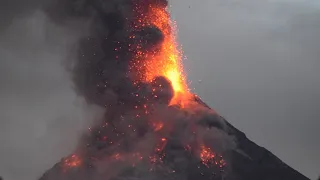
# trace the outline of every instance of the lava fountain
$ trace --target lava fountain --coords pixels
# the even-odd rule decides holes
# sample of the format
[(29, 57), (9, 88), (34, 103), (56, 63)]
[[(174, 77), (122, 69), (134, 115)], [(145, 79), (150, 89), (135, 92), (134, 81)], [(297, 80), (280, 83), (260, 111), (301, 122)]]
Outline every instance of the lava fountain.
[(154, 27), (160, 30), (160, 31), (163, 36), (162, 42), (158, 50), (159, 51), (150, 50), (152, 51), (138, 51), (135, 58), (140, 60), (141, 64), (139, 63), (134, 63), (135, 68), (141, 71), (144, 69), (143, 74), (141, 80), (148, 82), (151, 82), (155, 77), (162, 76), (167, 78), (171, 82), (174, 92), (174, 96), (170, 104), (184, 103), (182, 101), (186, 99), (189, 94), (189, 90), (186, 81), (186, 76), (183, 70), (182, 59), (182, 51), (178, 49), (178, 44), (176, 40), (176, 33), (177, 27), (175, 22), (170, 19), (170, 15), (168, 11), (167, 7), (160, 3), (149, 4), (146, 6), (142, 3), (135, 5), (134, 12), (136, 18), (134, 19), (133, 26), (136, 29), (142, 29), (146, 27)]

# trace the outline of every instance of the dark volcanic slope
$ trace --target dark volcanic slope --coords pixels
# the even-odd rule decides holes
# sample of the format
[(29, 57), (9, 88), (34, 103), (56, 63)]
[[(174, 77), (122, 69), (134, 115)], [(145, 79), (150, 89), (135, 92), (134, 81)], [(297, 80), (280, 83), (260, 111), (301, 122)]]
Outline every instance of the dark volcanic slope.
[[(224, 131), (229, 135), (233, 137), (237, 147), (229, 152), (231, 161), (229, 161), (228, 167), (232, 170), (227, 174), (221, 175), (218, 169), (207, 169), (205, 170), (196, 166), (189, 166), (188, 171), (184, 171), (185, 175), (175, 175), (166, 171), (148, 172), (140, 171), (136, 169), (131, 171), (139, 171), (140, 175), (137, 176), (136, 174), (131, 172), (132, 176), (127, 173), (129, 172), (117, 172), (112, 179), (119, 180), (147, 180), (151, 179), (160, 180), (160, 179), (167, 180), (171, 179), (180, 180), (193, 180), (197, 179), (204, 180), (218, 180), (222, 179), (239, 180), (309, 180), (309, 179), (287, 165), (266, 149), (257, 145), (248, 139), (245, 134), (234, 127), (221, 116), (217, 116), (213, 118), (218, 118), (225, 122), (227, 126)], [(68, 172), (64, 172), (62, 167), (64, 162), (63, 160), (55, 165), (55, 166), (46, 172), (39, 180), (72, 180), (75, 178), (78, 180), (89, 180), (103, 179), (100, 175), (104, 173), (96, 173), (98, 172), (97, 168), (90, 165), (89, 158), (86, 166), (79, 167)], [(210, 108), (199, 99), (195, 97), (195, 101), (201, 106), (208, 108)], [(217, 125), (209, 122), (205, 125), (209, 127), (213, 126), (216, 127)], [(191, 161), (184, 164), (192, 164), (193, 159), (189, 159)], [(207, 172), (213, 171), (211, 172), (217, 175), (213, 176)], [(164, 163), (163, 166), (167, 166), (169, 165)], [(110, 167), (108, 168), (112, 169), (115, 167)], [(215, 120), (210, 122), (216, 122)], [(127, 174), (127, 175), (123, 176), (123, 174)], [(193, 172), (195, 173), (188, 173)]]
[[(228, 134), (234, 136), (236, 141), (237, 146), (237, 150), (232, 151), (232, 163), (231, 161), (232, 170), (237, 180), (307, 180), (309, 179), (289, 166), (283, 162), (277, 157), (265, 148), (259, 146), (247, 138), (245, 134), (237, 129), (233, 126), (226, 120), (220, 116), (226, 123), (228, 127)], [(202, 104), (209, 108), (206, 104), (201, 101), (202, 100), (196, 99)]]
[(230, 133), (236, 137), (238, 147), (238, 151), (232, 151), (232, 165), (233, 171), (236, 175), (237, 179), (242, 180), (304, 180), (308, 180), (308, 178), (298, 172), (283, 162), (269, 151), (264, 148), (259, 146), (247, 138), (245, 134), (234, 127), (225, 120), (228, 125), (230, 129)]

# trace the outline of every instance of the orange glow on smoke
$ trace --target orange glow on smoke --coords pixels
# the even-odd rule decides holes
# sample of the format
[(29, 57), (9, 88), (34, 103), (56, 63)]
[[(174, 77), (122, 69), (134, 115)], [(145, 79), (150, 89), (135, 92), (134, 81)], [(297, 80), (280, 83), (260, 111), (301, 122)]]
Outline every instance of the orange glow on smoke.
[(162, 129), (164, 125), (164, 123), (160, 122), (153, 122), (152, 124), (154, 131), (158, 131)]
[(155, 52), (153, 51), (145, 53), (138, 51), (137, 56), (146, 60), (142, 66), (145, 70), (143, 77), (145, 81), (150, 82), (157, 76), (163, 76), (170, 80), (174, 90), (174, 97), (170, 104), (175, 104), (181, 101), (182, 97), (187, 95), (189, 91), (186, 81), (185, 75), (183, 71), (182, 60), (182, 54), (178, 47), (176, 40), (176, 24), (170, 20), (170, 15), (166, 8), (160, 7), (155, 7), (151, 5), (149, 7), (148, 13), (143, 15), (137, 20), (135, 28), (143, 27), (148, 26), (154, 26), (158, 28), (163, 34), (164, 38), (159, 51)]
[(81, 159), (76, 155), (72, 155), (72, 156), (64, 160), (64, 165), (67, 167), (78, 167), (81, 163)]

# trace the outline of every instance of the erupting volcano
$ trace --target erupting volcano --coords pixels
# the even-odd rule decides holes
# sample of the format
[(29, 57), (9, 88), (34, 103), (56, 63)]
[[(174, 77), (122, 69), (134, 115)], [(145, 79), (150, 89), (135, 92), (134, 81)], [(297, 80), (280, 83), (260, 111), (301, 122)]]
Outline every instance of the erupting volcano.
[(106, 111), (98, 123), (92, 125), (80, 140), (79, 145), (71, 155), (63, 159), (43, 175), (39, 180), (127, 180), (131, 179), (148, 180), (191, 180), (198, 179), (209, 180), (232, 179), (239, 180), (262, 179), (290, 179), (305, 180), (306, 178), (287, 166), (266, 150), (255, 145), (214, 111), (189, 91), (182, 65), (182, 54), (176, 41), (176, 24), (171, 20), (167, 7), (169, 3), (165, 0), (58, 0), (45, 11), (56, 23), (62, 26), (73, 20), (83, 20), (90, 23), (84, 23), (84, 29), (89, 26), (89, 33), (78, 42), (78, 54), (72, 71), (75, 88), (78, 94), (86, 99), (88, 103), (99, 105)]

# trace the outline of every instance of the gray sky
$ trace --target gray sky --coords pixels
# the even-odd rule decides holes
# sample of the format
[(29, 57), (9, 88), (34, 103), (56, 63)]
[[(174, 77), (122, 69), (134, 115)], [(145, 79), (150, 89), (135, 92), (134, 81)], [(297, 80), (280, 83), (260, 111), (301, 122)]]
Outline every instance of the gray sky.
[[(258, 144), (267, 148), (284, 161), (310, 178), (315, 179), (320, 173), (320, 133), (319, 129), (320, 105), (320, 62), (320, 2), (316, 0), (203, 0), (199, 1), (189, 0), (172, 1), (172, 12), (179, 28), (179, 40), (183, 46), (185, 54), (188, 58), (185, 63), (185, 68), (195, 90), (203, 99), (235, 126), (246, 133), (248, 137)], [(203, 80), (199, 84), (198, 80)]]
[(89, 121), (93, 116), (89, 114), (96, 112), (95, 108), (88, 108), (80, 99), (76, 99), (76, 95), (72, 89), (71, 82), (69, 76), (65, 71), (62, 64), (65, 59), (69, 50), (74, 39), (73, 33), (57, 28), (50, 23), (42, 13), (37, 12), (33, 13), (27, 13), (15, 19), (8, 19), (10, 25), (0, 27), (0, 100), (0, 176), (3, 176), (4, 180), (34, 180), (38, 178), (48, 169), (63, 157), (72, 152), (77, 143), (80, 134), (84, 128), (88, 128)]
[[(188, 58), (185, 63), (185, 68), (195, 90), (203, 99), (238, 128), (246, 133), (250, 139), (267, 148), (291, 166), (313, 179), (320, 173), (320, 148), (319, 133), (316, 129), (320, 124), (316, 118), (320, 116), (320, 71), (316, 71), (320, 64), (319, 57), (320, 33), (320, 4), (315, 0), (213, 0), (172, 0), (172, 14), (179, 26), (179, 39)], [(0, 1), (0, 12), (7, 12), (0, 19), (0, 120), (0, 174), (7, 180), (34, 180), (59, 159), (72, 151), (81, 130), (87, 127), (87, 111), (83, 111), (83, 104), (77, 101), (67, 74), (61, 64), (74, 39), (73, 33), (55, 27), (40, 13), (32, 13), (32, 3), (28, 3), (28, 11), (21, 12), (21, 6), (3, 5), (4, 1)], [(9, 11), (2, 11), (4, 7), (16, 7)], [(20, 13), (13, 19), (14, 9)], [(52, 39), (47, 39), (48, 28)], [(88, 112), (97, 113), (94, 108)]]

